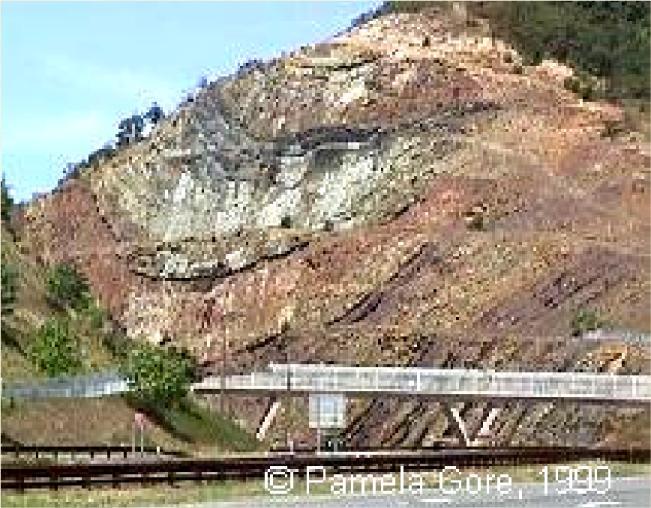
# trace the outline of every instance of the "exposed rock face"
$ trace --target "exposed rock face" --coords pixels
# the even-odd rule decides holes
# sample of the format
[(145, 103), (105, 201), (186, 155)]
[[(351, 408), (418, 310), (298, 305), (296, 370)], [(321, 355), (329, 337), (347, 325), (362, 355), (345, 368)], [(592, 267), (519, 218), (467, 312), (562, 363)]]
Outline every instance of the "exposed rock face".
[[(209, 86), (167, 119), (145, 140), (30, 206), (24, 242), (46, 263), (71, 258), (86, 272), (95, 290), (131, 336), (157, 340), (169, 334), (207, 363), (220, 365), (222, 340), (227, 337), (229, 370), (245, 370), (272, 360), (329, 361), (363, 364), (463, 365), (476, 367), (586, 369), (586, 361), (603, 348), (603, 341), (564, 347), (548, 345), (570, 340), (570, 320), (578, 308), (592, 307), (621, 328), (649, 331), (649, 153), (632, 139), (603, 137), (605, 122), (619, 121), (622, 111), (604, 103), (585, 103), (561, 87), (570, 70), (552, 63), (519, 69), (520, 57), (504, 43), (460, 30), (456, 21), (434, 12), (383, 16), (324, 43), (265, 64), (255, 65)], [(433, 443), (446, 433), (445, 421), (435, 405), (423, 406), (376, 401), (355, 406), (347, 434), (351, 442), (380, 444)], [(521, 434), (522, 440), (558, 441), (555, 425), (570, 416), (555, 407), (531, 409), (517, 404), (498, 418), (498, 426), (543, 430)], [(595, 426), (562, 438), (581, 441), (615, 439), (613, 414), (602, 409), (575, 409)], [(628, 348), (626, 359), (615, 364), (616, 372), (648, 371), (648, 345)], [(290, 334), (280, 335), (280, 321), (291, 315)], [(520, 434), (504, 430), (504, 440)], [(247, 413), (250, 425), (260, 416)]]

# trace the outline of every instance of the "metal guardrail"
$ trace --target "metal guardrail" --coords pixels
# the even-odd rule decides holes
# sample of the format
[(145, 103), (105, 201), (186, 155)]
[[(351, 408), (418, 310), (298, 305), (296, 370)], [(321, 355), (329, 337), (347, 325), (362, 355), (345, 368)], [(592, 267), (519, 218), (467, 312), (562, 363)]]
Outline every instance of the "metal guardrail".
[(285, 466), (298, 471), (299, 475), (310, 466), (322, 466), (330, 471), (350, 473), (390, 472), (402, 467), (406, 470), (439, 470), (446, 466), (471, 467), (486, 467), (498, 465), (541, 464), (591, 459), (630, 462), (649, 462), (651, 451), (647, 449), (620, 449), (616, 450), (576, 448), (530, 448), (504, 449), (495, 448), (450, 450), (438, 452), (387, 453), (350, 455), (317, 455), (265, 456), (238, 458), (172, 460), (163, 462), (98, 463), (84, 464), (65, 464), (22, 466), (3, 465), (1, 484), (2, 489), (25, 490), (43, 488), (55, 489), (67, 486), (79, 486), (89, 488), (94, 485), (111, 485), (115, 487), (128, 483), (146, 484), (235, 479), (263, 479), (266, 470), (273, 465)]
[[(557, 400), (595, 402), (651, 403), (651, 376), (639, 375), (617, 375), (571, 372), (506, 372), (460, 369), (438, 369), (402, 367), (356, 367), (325, 365), (293, 364), (272, 364), (269, 372), (255, 372), (247, 375), (229, 376), (224, 379), (224, 390), (231, 391), (315, 393), (341, 393), (359, 396), (373, 396), (383, 394), (436, 397)], [(197, 392), (216, 392), (222, 388), (222, 380), (218, 377), (212, 377), (195, 384), (192, 389)]]
[(105, 458), (110, 461), (113, 458), (121, 458), (126, 459), (130, 456), (139, 456), (143, 454), (152, 455), (158, 455), (162, 457), (186, 457), (187, 453), (174, 450), (165, 450), (155, 447), (150, 446), (141, 448), (136, 446), (135, 451), (133, 445), (29, 445), (3, 444), (1, 448), (1, 452), (3, 456), (10, 456), (16, 459), (27, 457), (32, 457), (36, 459), (43, 458), (52, 458), (56, 461), (61, 456), (68, 456), (72, 458), (83, 456), (87, 456), (91, 459), (98, 458)]

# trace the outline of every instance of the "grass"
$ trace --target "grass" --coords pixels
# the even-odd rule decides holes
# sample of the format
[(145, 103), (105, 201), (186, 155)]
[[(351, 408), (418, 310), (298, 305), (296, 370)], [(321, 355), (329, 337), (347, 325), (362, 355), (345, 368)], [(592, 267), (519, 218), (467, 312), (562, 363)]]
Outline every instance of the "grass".
[[(91, 444), (131, 444), (133, 415), (134, 411), (121, 397), (106, 397), (97, 399), (63, 399), (2, 401), (2, 428), (4, 433), (25, 444), (52, 444), (56, 445)], [(152, 428), (146, 434), (149, 441), (166, 449), (181, 447), (182, 442), (163, 430)]]
[(651, 142), (651, 123), (649, 120), (649, 109), (650, 105), (648, 100), (627, 99), (623, 101), (624, 118), (622, 127), (625, 132), (638, 132), (642, 134), (641, 140), (646, 143)]
[[(76, 489), (67, 489), (56, 492), (52, 491), (29, 492), (22, 494), (11, 492), (2, 492), (2, 507), (12, 507), (33, 508), (47, 506), (52, 508), (73, 506), (90, 508), (101, 507), (160, 506), (176, 506), (188, 503), (211, 502), (244, 499), (269, 495), (264, 488), (263, 478), (250, 481), (229, 481), (204, 485), (182, 483), (177, 486), (159, 485), (148, 487), (132, 487), (120, 489), (103, 488), (90, 490)], [(494, 475), (505, 473), (510, 475), (514, 483), (541, 482), (543, 477), (539, 474), (544, 465), (529, 465), (514, 467), (501, 466), (489, 468)], [(651, 476), (651, 464), (608, 463), (613, 477), (641, 475)], [(311, 489), (311, 496), (330, 494), (330, 486), (327, 482)], [(293, 492), (306, 493), (305, 481), (299, 479)], [(426, 479), (426, 488), (432, 486), (433, 482), (428, 482), (435, 476), (430, 472), (423, 475)], [(596, 466), (605, 464), (594, 461), (587, 461), (579, 464)], [(468, 469), (463, 472), (480, 472), (487, 473), (486, 469)], [(579, 462), (567, 465), (578, 466)]]
[[(138, 406), (123, 397), (116, 396), (96, 399), (59, 399), (24, 401), (20, 400), (2, 402), (2, 432), (23, 443), (30, 444), (131, 444), (133, 416)], [(189, 400), (176, 409), (160, 408), (148, 416), (154, 424), (147, 429), (145, 435), (145, 445), (158, 446), (167, 450), (181, 450), (193, 455), (213, 455), (218, 452), (233, 451), (253, 451), (259, 446), (255, 438), (228, 419), (199, 406), (196, 402)]]
[(40, 376), (38, 370), (21, 350), (13, 344), (7, 344), (7, 338), (3, 337), (1, 360), (1, 369), (3, 381), (9, 381), (28, 378), (32, 379)]
[(75, 489), (68, 489), (57, 492), (42, 491), (38, 492), (28, 492), (24, 494), (1, 492), (1, 506), (6, 507), (39, 508), (47, 506), (48, 508), (69, 507), (116, 507), (139, 506), (171, 506), (188, 503), (193, 503), (242, 498), (264, 494), (263, 481), (243, 482), (228, 481), (219, 484), (201, 485), (180, 484), (174, 487), (169, 486), (138, 487), (119, 489), (104, 488), (91, 490)]
[[(121, 355), (129, 346), (129, 341), (120, 334), (111, 330), (104, 311), (94, 302), (82, 308), (61, 309), (52, 305), (47, 291), (48, 269), (32, 260), (26, 253), (31, 249), (8, 231), (2, 223), (2, 242), (3, 260), (14, 266), (17, 272), (17, 291), (13, 314), (3, 317), (1, 368), (3, 382), (32, 380), (46, 376), (34, 364), (31, 352), (35, 334), (45, 320), (54, 316), (65, 317), (69, 322), (69, 329), (74, 336), (81, 365), (80, 374), (115, 369), (121, 360)], [(134, 412), (139, 406), (132, 400), (120, 397), (109, 397), (100, 399), (67, 399), (2, 401), (2, 433), (24, 444), (131, 444)], [(167, 449), (182, 450), (195, 455), (213, 455), (217, 452), (234, 451), (254, 451), (258, 445), (257, 441), (231, 420), (202, 407), (196, 401), (186, 400), (177, 408), (150, 408), (150, 418), (154, 423), (145, 434), (146, 444)]]
[(9, 263), (17, 272), (16, 299), (13, 312), (2, 319), (2, 347), (1, 364), (3, 381), (29, 380), (46, 375), (33, 364), (30, 353), (36, 332), (47, 319), (56, 316), (68, 318), (70, 330), (76, 339), (83, 372), (89, 372), (114, 368), (116, 361), (105, 343), (106, 335), (102, 329), (100, 310), (93, 301), (87, 309), (62, 311), (53, 307), (48, 299), (46, 286), (47, 268), (30, 259), (26, 252), (31, 248), (9, 233), (3, 224), (1, 235), (2, 241), (3, 262)]
[[(238, 452), (253, 451), (259, 449), (259, 444), (252, 435), (246, 432), (233, 421), (215, 412), (203, 407), (196, 401), (191, 398), (186, 398), (176, 407), (150, 406), (143, 406), (131, 399), (131, 404), (147, 413), (150, 419), (163, 429), (180, 440), (204, 448), (209, 454), (213, 455), (217, 452), (232, 451)], [(195, 453), (205, 454), (195, 449)]]

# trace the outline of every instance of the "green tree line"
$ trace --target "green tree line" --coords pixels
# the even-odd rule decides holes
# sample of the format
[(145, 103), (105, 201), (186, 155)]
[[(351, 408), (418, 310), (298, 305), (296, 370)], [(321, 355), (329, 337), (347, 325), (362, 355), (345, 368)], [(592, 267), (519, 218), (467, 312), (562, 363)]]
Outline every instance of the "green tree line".
[[(649, 100), (651, 72), (650, 37), (651, 3), (607, 1), (603, 2), (500, 2), (468, 2), (466, 6), (470, 14), (488, 19), (494, 35), (513, 45), (521, 54), (527, 64), (538, 64), (543, 58), (552, 58), (571, 66), (580, 72), (605, 79), (605, 96), (609, 98)], [(434, 6), (449, 8), (449, 3), (439, 2), (399, 2), (386, 2), (377, 12), (416, 12)]]

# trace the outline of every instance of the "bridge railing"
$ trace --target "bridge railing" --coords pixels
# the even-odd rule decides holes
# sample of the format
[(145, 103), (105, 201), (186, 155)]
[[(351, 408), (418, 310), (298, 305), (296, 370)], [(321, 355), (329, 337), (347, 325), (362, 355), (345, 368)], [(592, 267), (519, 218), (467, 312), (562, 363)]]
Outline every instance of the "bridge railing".
[[(312, 365), (290, 365), (272, 364), (269, 372), (258, 372), (248, 375), (232, 376), (225, 378), (225, 389), (289, 390), (307, 392), (389, 392), (422, 394), (479, 395), (502, 397), (565, 398), (636, 400), (651, 400), (651, 376), (640, 376), (558, 372), (501, 372), (459, 369), (437, 369), (374, 367), (355, 367)], [(203, 387), (219, 386), (220, 378), (203, 381)]]
[[(224, 377), (224, 388), (230, 391), (248, 390), (257, 391), (343, 392), (354, 393), (385, 393), (453, 396), (474, 395), (487, 397), (592, 399), (596, 400), (651, 401), (651, 376), (640, 376), (585, 373), (553, 372), (504, 372), (458, 369), (413, 368), (395, 367), (356, 367), (325, 365), (294, 364), (290, 365), (272, 364), (269, 371)], [(127, 381), (114, 372), (101, 375), (66, 377), (35, 383), (17, 383), (3, 388), (2, 396), (22, 398), (74, 397), (96, 397), (126, 392), (129, 388)], [(192, 387), (196, 391), (221, 389), (222, 378), (216, 377), (205, 379)]]
[(96, 397), (122, 393), (129, 390), (128, 381), (115, 372), (98, 374), (74, 376), (64, 376), (42, 380), (36, 380), (28, 382), (15, 382), (2, 387), (2, 397), (9, 397), (31, 399), (47, 398)]

